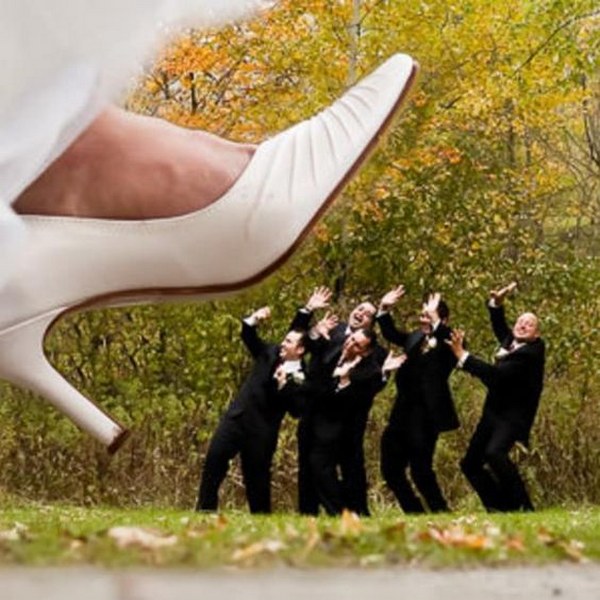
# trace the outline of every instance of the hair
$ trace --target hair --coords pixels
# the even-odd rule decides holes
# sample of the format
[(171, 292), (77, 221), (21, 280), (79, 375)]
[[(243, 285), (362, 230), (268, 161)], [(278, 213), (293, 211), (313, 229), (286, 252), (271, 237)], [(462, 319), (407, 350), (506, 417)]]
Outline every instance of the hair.
[(438, 314), (441, 320), (444, 321), (448, 320), (450, 315), (450, 310), (448, 305), (444, 300), (440, 300), (438, 306)]
[(308, 342), (309, 338), (308, 333), (306, 330), (298, 328), (293, 328), (287, 333), (295, 333), (300, 335), (298, 342), (299, 346), (300, 344), (305, 350), (307, 347)]
[(367, 348), (370, 350), (374, 348), (377, 343), (377, 335), (373, 328), (362, 328), (358, 331), (362, 331), (363, 335), (367, 338), (368, 342), (369, 342)]

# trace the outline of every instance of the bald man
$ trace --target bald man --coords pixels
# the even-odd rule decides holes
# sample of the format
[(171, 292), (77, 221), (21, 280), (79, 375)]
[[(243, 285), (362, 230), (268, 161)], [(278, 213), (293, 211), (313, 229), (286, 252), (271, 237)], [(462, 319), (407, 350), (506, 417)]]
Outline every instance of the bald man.
[(545, 354), (545, 344), (541, 337), (539, 320), (535, 314), (527, 312), (520, 315), (511, 330), (506, 322), (503, 304), (504, 298), (516, 288), (516, 284), (512, 283), (504, 288), (491, 292), (488, 307), (493, 331), (500, 344), (494, 364), (489, 364), (466, 351), (463, 344), (464, 332), (454, 331), (450, 343), (458, 362), (458, 367), (480, 379), (488, 390), (482, 415), (461, 465), (462, 470), (488, 511), (530, 511), (534, 509), (523, 481), (516, 466), (509, 457), (509, 453), (516, 441), (528, 445), (530, 431), (536, 414), (543, 385)]

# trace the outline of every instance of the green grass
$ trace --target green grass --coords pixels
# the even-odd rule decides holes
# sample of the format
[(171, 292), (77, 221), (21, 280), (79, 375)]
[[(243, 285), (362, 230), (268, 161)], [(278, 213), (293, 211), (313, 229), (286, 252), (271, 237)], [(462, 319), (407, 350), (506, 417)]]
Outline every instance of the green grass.
[(285, 565), (293, 567), (342, 567), (377, 568), (397, 565), (436, 568), (517, 565), (535, 565), (571, 561), (600, 561), (600, 508), (588, 508), (576, 510), (554, 509), (531, 514), (489, 515), (482, 513), (411, 517), (391, 510), (360, 521), (352, 517), (310, 519), (288, 514), (254, 517), (242, 512), (208, 515), (158, 508), (133, 509), (93, 508), (53, 505), (5, 503), (0, 512), (0, 565), (94, 565), (108, 567), (152, 566), (209, 568), (231, 566), (242, 568), (264, 568)]

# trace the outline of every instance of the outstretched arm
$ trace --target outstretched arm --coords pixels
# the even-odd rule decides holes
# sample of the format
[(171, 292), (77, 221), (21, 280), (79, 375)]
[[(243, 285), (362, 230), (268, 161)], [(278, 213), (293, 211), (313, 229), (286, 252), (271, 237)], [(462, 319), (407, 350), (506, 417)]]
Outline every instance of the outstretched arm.
[(328, 307), (332, 292), (326, 286), (319, 286), (321, 287), (316, 287), (306, 303), (305, 306), (298, 310), (288, 329), (291, 330), (296, 329), (305, 331), (309, 330), (313, 313), (315, 310)]
[(405, 294), (405, 290), (403, 285), (398, 285), (397, 287), (391, 290), (384, 295), (380, 301), (378, 309), (380, 313), (389, 311)]
[(399, 285), (385, 294), (380, 301), (376, 321), (379, 325), (383, 336), (389, 342), (403, 347), (407, 338), (407, 332), (401, 331), (396, 328), (394, 321), (388, 311), (404, 296), (405, 290), (403, 285)]
[(396, 354), (392, 351), (390, 351), (387, 356), (382, 366), (382, 375), (384, 380), (388, 379), (390, 374), (395, 371), (399, 369), (404, 363), (407, 359), (407, 355), (403, 353), (401, 354)]
[(517, 286), (517, 282), (511, 282), (510, 284), (497, 290), (491, 290), (488, 306), (492, 328), (495, 336), (499, 343), (503, 343), (511, 333), (510, 329), (506, 321), (503, 303), (505, 298), (512, 293), (513, 293)]
[(269, 307), (265, 306), (252, 313), (249, 317), (245, 318), (242, 323), (242, 332), (241, 334), (242, 340), (254, 358), (255, 358), (265, 351), (267, 344), (258, 336), (257, 327), (259, 323), (270, 318), (271, 312)]

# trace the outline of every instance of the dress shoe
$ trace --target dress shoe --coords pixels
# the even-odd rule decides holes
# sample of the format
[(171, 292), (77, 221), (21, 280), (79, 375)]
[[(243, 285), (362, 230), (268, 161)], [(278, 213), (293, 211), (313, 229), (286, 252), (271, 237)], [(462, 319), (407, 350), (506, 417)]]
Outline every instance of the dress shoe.
[(126, 430), (68, 384), (46, 361), (42, 340), (53, 323), (65, 313), (101, 305), (117, 305), (167, 300), (173, 297), (207, 298), (240, 290), (261, 280), (287, 259), (372, 150), (398, 110), (416, 74), (417, 65), (408, 55), (395, 55), (351, 89), (329, 108), (262, 143), (235, 184), (219, 199), (204, 209), (178, 217), (136, 221), (89, 219), (55, 216), (23, 216), (30, 236), (14, 275), (0, 291), (0, 377), (39, 393), (113, 451), (124, 438)]

